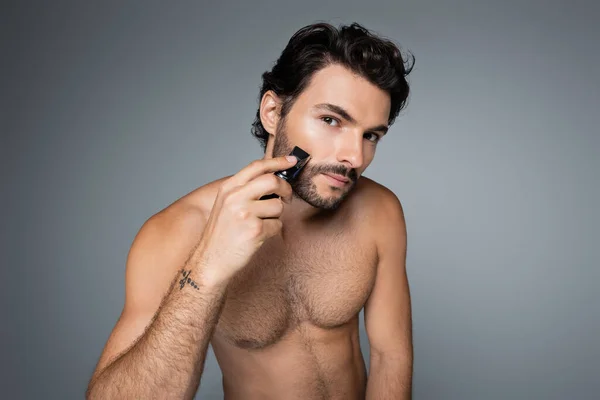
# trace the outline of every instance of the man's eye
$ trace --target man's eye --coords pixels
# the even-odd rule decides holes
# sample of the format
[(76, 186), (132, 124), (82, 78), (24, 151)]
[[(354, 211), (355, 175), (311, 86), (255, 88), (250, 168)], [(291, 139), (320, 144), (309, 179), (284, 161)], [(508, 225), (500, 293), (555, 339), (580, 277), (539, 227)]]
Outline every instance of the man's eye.
[[(364, 134), (367, 136), (367, 140), (368, 140), (375, 143), (379, 141), (379, 136), (373, 133), (366, 133), (368, 134)], [(368, 136), (370, 136), (371, 137), (369, 140)]]
[(331, 126), (336, 126), (333, 124), (339, 124), (339, 120), (338, 122), (336, 118), (326, 116), (321, 118), (325, 123)]

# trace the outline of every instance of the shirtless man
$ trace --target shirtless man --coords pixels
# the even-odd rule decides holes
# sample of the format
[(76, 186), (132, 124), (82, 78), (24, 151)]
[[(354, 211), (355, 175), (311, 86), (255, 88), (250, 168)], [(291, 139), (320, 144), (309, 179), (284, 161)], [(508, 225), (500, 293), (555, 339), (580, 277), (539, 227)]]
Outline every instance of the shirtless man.
[[(200, 384), (207, 348), (211, 343), (223, 375), (225, 400), (279, 399), (411, 399), (412, 347), (410, 295), (405, 267), (406, 235), (402, 206), (392, 191), (362, 175), (375, 156), (376, 146), (406, 102), (409, 90), (405, 77), (409, 72), (396, 47), (354, 24), (339, 30), (324, 23), (301, 28), (292, 38), (272, 71), (264, 74), (259, 106), (253, 131), (265, 150), (264, 158), (253, 162), (235, 174), (207, 184), (179, 199), (144, 223), (130, 248), (126, 268), (126, 296), (123, 311), (104, 348), (86, 392), (88, 399), (192, 399)], [(295, 162), (284, 158), (296, 144), (312, 156), (293, 184), (273, 176), (274, 171), (290, 168)], [(367, 374), (359, 343), (359, 313), (363, 306), (370, 349), (370, 370)], [(281, 198), (259, 200), (262, 195), (277, 193)]]

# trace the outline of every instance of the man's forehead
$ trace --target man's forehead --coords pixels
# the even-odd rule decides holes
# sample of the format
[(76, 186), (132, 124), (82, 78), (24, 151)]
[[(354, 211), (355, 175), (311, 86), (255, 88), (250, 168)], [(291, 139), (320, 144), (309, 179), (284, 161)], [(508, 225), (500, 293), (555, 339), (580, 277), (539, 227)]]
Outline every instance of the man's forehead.
[(311, 89), (315, 92), (326, 92), (330, 90), (343, 91), (350, 91), (358, 87), (367, 86), (374, 86), (363, 77), (346, 68), (339, 65), (329, 65), (314, 73), (308, 85), (307, 89)]
[(322, 104), (332, 104), (342, 108), (350, 113), (356, 118), (362, 119), (367, 118), (369, 123), (382, 123), (387, 122), (390, 108), (390, 95), (364, 78), (341, 66), (333, 65), (316, 72), (301, 96), (305, 107), (315, 110), (323, 109)]

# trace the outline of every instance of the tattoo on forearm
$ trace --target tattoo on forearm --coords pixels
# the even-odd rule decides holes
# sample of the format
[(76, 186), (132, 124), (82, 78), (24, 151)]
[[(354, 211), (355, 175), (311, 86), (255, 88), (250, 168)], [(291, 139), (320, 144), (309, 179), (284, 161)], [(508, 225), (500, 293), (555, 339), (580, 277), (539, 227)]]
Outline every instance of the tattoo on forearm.
[(182, 290), (186, 283), (193, 287), (194, 289), (199, 290), (200, 290), (197, 284), (189, 277), (191, 272), (191, 270), (185, 271), (187, 270), (181, 270), (183, 277), (179, 282), (180, 288), (180, 290)]

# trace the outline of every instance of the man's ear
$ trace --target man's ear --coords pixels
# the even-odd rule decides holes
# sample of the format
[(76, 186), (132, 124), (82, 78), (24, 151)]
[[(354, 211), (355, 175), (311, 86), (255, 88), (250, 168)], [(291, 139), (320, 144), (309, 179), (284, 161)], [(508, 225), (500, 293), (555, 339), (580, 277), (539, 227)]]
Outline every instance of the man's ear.
[(281, 100), (272, 90), (268, 90), (263, 96), (261, 100), (260, 107), (260, 116), (261, 122), (264, 128), (269, 134), (274, 135), (280, 118), (281, 104)]

